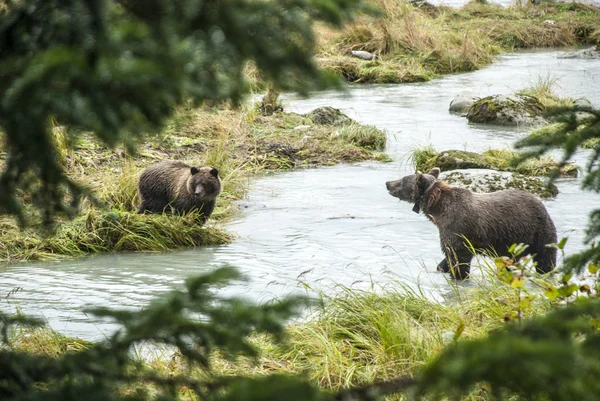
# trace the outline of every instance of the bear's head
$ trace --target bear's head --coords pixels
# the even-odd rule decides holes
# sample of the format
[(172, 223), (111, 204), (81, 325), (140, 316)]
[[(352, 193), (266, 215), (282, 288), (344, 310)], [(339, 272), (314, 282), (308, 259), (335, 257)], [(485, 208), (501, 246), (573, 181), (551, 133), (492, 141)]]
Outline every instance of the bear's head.
[(204, 166), (200, 167), (190, 167), (190, 175), (187, 181), (187, 191), (196, 198), (203, 200), (214, 200), (221, 193), (221, 181), (219, 175), (218, 170), (209, 166)]
[(421, 208), (421, 203), (426, 192), (433, 184), (437, 182), (440, 172), (439, 168), (435, 167), (425, 174), (418, 171), (414, 174), (408, 175), (398, 180), (386, 182), (386, 186), (390, 194), (391, 195), (401, 200), (414, 204), (413, 210), (415, 213), (419, 213)]

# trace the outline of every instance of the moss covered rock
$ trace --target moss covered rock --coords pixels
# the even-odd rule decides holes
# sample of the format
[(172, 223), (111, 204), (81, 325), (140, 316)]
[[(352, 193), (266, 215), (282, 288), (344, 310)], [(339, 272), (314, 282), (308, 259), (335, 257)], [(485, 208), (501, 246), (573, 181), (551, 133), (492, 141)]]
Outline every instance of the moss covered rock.
[(508, 189), (520, 189), (531, 193), (542, 198), (548, 198), (555, 197), (558, 193), (557, 187), (553, 184), (548, 185), (545, 181), (537, 177), (531, 177), (516, 173), (510, 172), (500, 172), (495, 170), (485, 169), (470, 169), (466, 170), (455, 170), (441, 173), (440, 178), (453, 186), (465, 188), (478, 193), (488, 193)]
[(558, 56), (558, 58), (567, 59), (600, 59), (600, 48), (597, 46), (589, 48), (566, 53)]
[(338, 126), (347, 125), (353, 123), (354, 121), (339, 110), (331, 107), (322, 107), (314, 110), (305, 115), (312, 120), (314, 124), (321, 125), (334, 125)]
[[(461, 169), (490, 169), (502, 171), (512, 171), (521, 174), (532, 176), (548, 176), (558, 165), (551, 156), (540, 158), (533, 158), (515, 167), (511, 164), (511, 160), (518, 157), (520, 154), (509, 149), (502, 149), (498, 150), (492, 149), (486, 151), (481, 154), (466, 151), (456, 150), (449, 150), (438, 152), (431, 148), (426, 148), (414, 152), (414, 158), (416, 165), (416, 169), (420, 171), (428, 171), (434, 167), (438, 167), (443, 171), (447, 171)], [(577, 177), (579, 170), (577, 166), (571, 163), (569, 163), (561, 168), (561, 177)]]
[(543, 124), (548, 122), (541, 116), (545, 108), (540, 101), (535, 97), (521, 94), (511, 96), (495, 95), (486, 97), (479, 100), (472, 104), (468, 111), (466, 116), (470, 123), (482, 123), (512, 126)]

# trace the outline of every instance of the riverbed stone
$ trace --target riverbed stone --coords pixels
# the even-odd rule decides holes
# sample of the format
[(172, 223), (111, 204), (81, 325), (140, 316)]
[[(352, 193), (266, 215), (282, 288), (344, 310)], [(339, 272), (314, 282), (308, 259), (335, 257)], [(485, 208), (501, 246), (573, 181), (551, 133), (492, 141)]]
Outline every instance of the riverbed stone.
[(509, 189), (520, 189), (531, 193), (542, 198), (548, 198), (555, 197), (559, 192), (556, 186), (553, 184), (548, 185), (545, 180), (538, 177), (531, 177), (516, 173), (504, 171), (502, 172), (496, 170), (486, 169), (462, 169), (444, 172), (440, 173), (440, 179), (453, 186), (465, 188), (477, 193), (489, 193)]
[(588, 111), (592, 111), (594, 109), (592, 104), (588, 99), (584, 98), (579, 98), (575, 100), (574, 99), (573, 105), (577, 107), (582, 110)]
[(480, 100), (480, 97), (471, 96), (463, 95), (459, 95), (450, 102), (449, 108), (449, 112), (462, 114), (466, 113), (469, 109), (476, 101)]
[(600, 49), (597, 47), (593, 47), (585, 49), (569, 52), (568, 52), (558, 56), (558, 58), (565, 59), (600, 59)]
[(310, 130), (311, 128), (311, 126), (309, 125), (299, 125), (295, 127), (294, 126), (294, 131), (300, 132)]
[(331, 107), (320, 107), (305, 115), (312, 120), (314, 124), (323, 125), (333, 125), (338, 126), (347, 125), (353, 123), (354, 121), (343, 113), (338, 109)]
[(529, 95), (516, 94), (511, 96), (497, 95), (489, 96), (476, 101), (469, 109), (466, 116), (470, 123), (483, 123), (510, 126), (515, 126), (543, 124), (548, 122), (541, 116), (545, 108), (537, 98)]
[(351, 50), (350, 52), (349, 50), (349, 55), (364, 60), (375, 60), (377, 59), (377, 55), (369, 52), (368, 51), (358, 50)]

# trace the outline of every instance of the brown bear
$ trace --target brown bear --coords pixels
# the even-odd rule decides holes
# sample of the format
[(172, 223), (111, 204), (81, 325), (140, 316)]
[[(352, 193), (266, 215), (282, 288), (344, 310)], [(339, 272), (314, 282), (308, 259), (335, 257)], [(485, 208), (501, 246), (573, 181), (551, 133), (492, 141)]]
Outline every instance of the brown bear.
[(181, 162), (167, 160), (149, 166), (142, 173), (139, 180), (138, 189), (141, 202), (138, 208), (139, 213), (149, 212), (154, 213), (163, 213), (167, 208), (176, 213), (185, 213), (193, 209), (198, 209), (202, 214), (202, 220), (205, 222), (214, 210), (216, 198), (221, 193), (221, 183), (217, 169), (208, 166), (194, 167)]
[(467, 189), (452, 187), (438, 179), (440, 168), (434, 168), (426, 174), (418, 172), (395, 181), (386, 182), (386, 187), (391, 195), (404, 201), (414, 204), (413, 211), (417, 213), (421, 211), (439, 228), (441, 247), (446, 258), (438, 265), (438, 271), (451, 272), (457, 278), (467, 278), (470, 271), (470, 262), (473, 256), (471, 248), (465, 242), (465, 238), (469, 240), (475, 252), (492, 249), (500, 256), (509, 256), (508, 249), (513, 243), (522, 243), (528, 245), (526, 252), (533, 255), (538, 273), (546, 273), (552, 270), (556, 264), (557, 248), (545, 246), (557, 242), (557, 235), (555, 225), (541, 201), (530, 193), (512, 189), (485, 194), (474, 193)]

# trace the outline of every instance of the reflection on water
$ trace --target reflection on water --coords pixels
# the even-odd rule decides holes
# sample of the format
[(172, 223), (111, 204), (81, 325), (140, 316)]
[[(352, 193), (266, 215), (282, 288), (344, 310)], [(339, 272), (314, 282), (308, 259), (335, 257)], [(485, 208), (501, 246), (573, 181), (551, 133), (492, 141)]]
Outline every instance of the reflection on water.
[[(492, 147), (507, 147), (527, 133), (523, 130), (469, 125), (464, 118), (447, 113), (449, 102), (459, 94), (487, 95), (513, 92), (549, 76), (559, 81), (558, 92), (573, 97), (588, 97), (596, 107), (600, 107), (600, 60), (557, 60), (558, 52), (531, 52), (501, 56), (494, 65), (476, 72), (446, 77), (427, 83), (390, 85), (370, 85), (350, 87), (347, 92), (322, 92), (307, 100), (290, 97), (285, 99), (289, 111), (305, 112), (320, 106), (335, 106), (359, 121), (386, 129), (389, 134), (388, 151), (395, 161), (388, 164), (364, 163), (270, 175), (253, 181), (248, 198), (241, 203), (245, 210), (240, 218), (228, 224), (227, 229), (237, 234), (238, 239), (231, 245), (165, 254), (132, 254), (108, 255), (60, 263), (23, 264), (6, 267), (0, 274), (0, 296), (4, 297), (15, 288), (21, 289), (2, 302), (2, 309), (20, 308), (23, 312), (43, 315), (55, 329), (67, 334), (91, 339), (101, 337), (114, 328), (107, 322), (91, 323), (83, 309), (88, 305), (139, 307), (156, 295), (181, 286), (185, 277), (226, 264), (238, 266), (249, 280), (226, 289), (229, 294), (242, 295), (263, 301), (308, 288), (330, 291), (335, 284), (365, 289), (398, 280), (408, 286), (419, 286), (427, 296), (435, 297), (450, 290), (445, 275), (435, 272), (435, 266), (441, 259), (436, 228), (421, 215), (413, 213), (410, 206), (389, 196), (384, 185), (385, 181), (413, 172), (408, 156), (414, 147), (430, 144), (439, 150), (456, 148), (479, 151)], [(589, 211), (600, 202), (600, 196), (580, 192), (580, 179), (566, 179), (557, 183), (561, 192), (557, 198), (545, 203), (561, 235), (570, 235), (568, 253), (581, 249)], [(575, 159), (580, 165), (584, 164), (586, 152), (581, 152)]]

